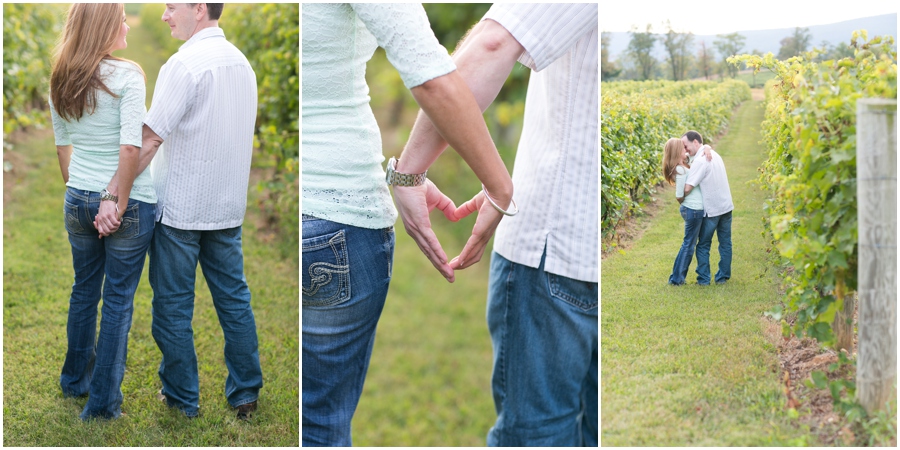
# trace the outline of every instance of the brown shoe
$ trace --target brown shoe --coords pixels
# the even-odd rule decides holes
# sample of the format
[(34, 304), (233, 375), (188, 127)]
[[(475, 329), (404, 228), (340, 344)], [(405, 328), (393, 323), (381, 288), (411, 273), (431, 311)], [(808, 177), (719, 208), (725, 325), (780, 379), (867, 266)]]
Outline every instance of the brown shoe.
[(237, 410), (237, 419), (246, 421), (252, 417), (252, 413), (256, 411), (258, 402), (256, 401), (237, 406), (239, 407), (234, 408)]

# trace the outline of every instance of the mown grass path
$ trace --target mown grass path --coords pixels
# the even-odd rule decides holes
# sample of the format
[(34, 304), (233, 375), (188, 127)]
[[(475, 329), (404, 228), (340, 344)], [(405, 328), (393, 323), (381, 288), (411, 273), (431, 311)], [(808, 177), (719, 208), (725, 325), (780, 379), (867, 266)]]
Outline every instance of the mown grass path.
[[(811, 437), (789, 425), (778, 377), (778, 362), (773, 345), (765, 338), (763, 312), (779, 301), (776, 273), (769, 267), (761, 222), (764, 193), (752, 182), (765, 155), (758, 128), (765, 112), (761, 102), (745, 102), (736, 112), (728, 133), (714, 145), (725, 161), (735, 208), (733, 215), (733, 260), (731, 281), (724, 285), (700, 286), (696, 284), (696, 258), (692, 262), (686, 286), (675, 287), (666, 283), (683, 236), (683, 223), (672, 188), (659, 191), (660, 208), (646, 232), (625, 254), (615, 254), (602, 261), (601, 268), (601, 444), (606, 445), (653, 446), (710, 445), (770, 445), (802, 443)], [(714, 272), (719, 259), (715, 237), (710, 262)]]

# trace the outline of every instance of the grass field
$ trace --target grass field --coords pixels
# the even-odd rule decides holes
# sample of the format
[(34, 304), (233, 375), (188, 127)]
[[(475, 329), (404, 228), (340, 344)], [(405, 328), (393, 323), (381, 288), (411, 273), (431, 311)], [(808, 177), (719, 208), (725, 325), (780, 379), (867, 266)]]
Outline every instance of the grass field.
[[(12, 164), (12, 171), (4, 173), (3, 244), (3, 446), (269, 446), (292, 447), (299, 446), (299, 316), (298, 259), (296, 250), (284, 252), (277, 239), (258, 226), (262, 221), (255, 208), (257, 192), (251, 188), (243, 236), (246, 276), (251, 289), (260, 345), (259, 350), (265, 384), (260, 394), (260, 410), (250, 422), (237, 421), (224, 396), (224, 382), (227, 372), (222, 353), (223, 337), (205, 280), (198, 268), (193, 328), (200, 375), (201, 417), (191, 421), (154, 399), (160, 383), (156, 374), (161, 356), (150, 333), (152, 291), (147, 280), (147, 265), (135, 297), (135, 307), (126, 372), (123, 385), (125, 419), (82, 423), (78, 417), (87, 399), (64, 399), (57, 383), (66, 352), (66, 319), (73, 274), (70, 249), (62, 217), (64, 186), (59, 172), (52, 132), (45, 130), (16, 135), (3, 158)], [(133, 54), (122, 54), (139, 62), (147, 73), (149, 92), (162, 61), (141, 49), (149, 45), (132, 19), (128, 42)]]
[[(778, 376), (778, 362), (773, 345), (764, 338), (762, 313), (779, 301), (776, 273), (769, 268), (761, 221), (764, 193), (752, 183), (765, 153), (760, 143), (759, 126), (764, 114), (762, 102), (747, 102), (737, 111), (728, 134), (718, 141), (717, 148), (725, 161), (735, 208), (733, 215), (733, 261), (731, 281), (722, 286), (697, 286), (694, 273), (696, 258), (690, 269), (686, 286), (675, 287), (666, 284), (683, 235), (683, 223), (671, 188), (659, 192), (660, 209), (641, 238), (623, 254), (615, 254), (602, 261), (601, 366), (601, 445), (654, 446), (696, 446), (815, 445), (815, 438), (808, 430), (793, 426), (786, 414)], [(715, 238), (710, 261), (714, 271), (719, 258)]]

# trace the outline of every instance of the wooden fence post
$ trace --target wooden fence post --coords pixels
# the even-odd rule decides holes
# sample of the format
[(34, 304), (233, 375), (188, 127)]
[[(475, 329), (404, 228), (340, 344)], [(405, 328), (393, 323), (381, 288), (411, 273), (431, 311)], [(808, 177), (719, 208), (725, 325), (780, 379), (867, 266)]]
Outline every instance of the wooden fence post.
[(869, 412), (884, 409), (887, 401), (895, 396), (897, 344), (897, 330), (896, 325), (897, 303), (897, 181), (896, 100), (880, 99), (860, 99), (857, 104), (857, 136), (858, 252), (858, 293), (859, 303), (857, 379), (857, 401)]

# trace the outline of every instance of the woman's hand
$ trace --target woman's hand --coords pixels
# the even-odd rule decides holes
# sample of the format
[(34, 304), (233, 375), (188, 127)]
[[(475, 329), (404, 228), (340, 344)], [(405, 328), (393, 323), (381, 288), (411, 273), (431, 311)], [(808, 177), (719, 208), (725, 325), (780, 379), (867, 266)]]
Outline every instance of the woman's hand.
[(471, 235), (461, 253), (450, 261), (450, 267), (456, 270), (464, 269), (479, 262), (482, 257), (487, 244), (493, 235), (503, 216), (485, 199), (485, 192), (482, 190), (474, 197), (456, 209), (454, 216), (456, 221), (461, 219), (478, 210), (478, 215)]
[(457, 209), (454, 203), (435, 186), (431, 180), (426, 179), (425, 185), (417, 186), (394, 186), (394, 198), (406, 231), (414, 240), (422, 251), (437, 270), (451, 283), (455, 280), (454, 271), (448, 263), (448, 259), (437, 238), (431, 226), (429, 212), (436, 208), (440, 209), (448, 220), (455, 222)]
[(99, 233), (99, 238), (113, 234), (117, 231), (121, 223), (121, 218), (117, 209), (117, 204), (112, 201), (105, 200), (100, 202), (98, 214), (95, 216), (94, 225)]

